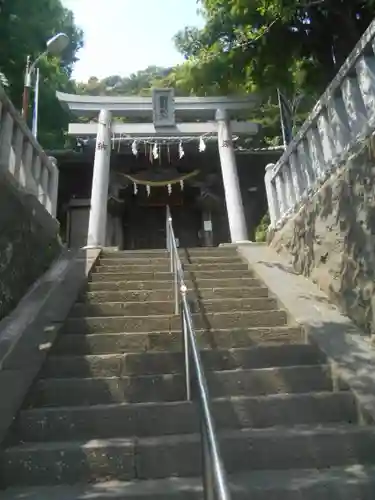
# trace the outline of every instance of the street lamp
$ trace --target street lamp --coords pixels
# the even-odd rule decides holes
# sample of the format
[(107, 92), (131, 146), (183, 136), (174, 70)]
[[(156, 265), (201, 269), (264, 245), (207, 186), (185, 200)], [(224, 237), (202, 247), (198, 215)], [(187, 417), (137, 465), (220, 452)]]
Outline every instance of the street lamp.
[(27, 121), (29, 98), (30, 90), (32, 86), (32, 76), (35, 70), (36, 69), (35, 96), (34, 104), (33, 133), (36, 138), (37, 133), (37, 118), (38, 112), (39, 90), (39, 68), (36, 68), (38, 63), (46, 54), (59, 55), (66, 48), (69, 43), (69, 37), (64, 33), (59, 33), (47, 41), (46, 46), (46, 50), (37, 57), (34, 62), (30, 65), (30, 56), (28, 56), (26, 65), (23, 96), (22, 111), (22, 115), (25, 121)]

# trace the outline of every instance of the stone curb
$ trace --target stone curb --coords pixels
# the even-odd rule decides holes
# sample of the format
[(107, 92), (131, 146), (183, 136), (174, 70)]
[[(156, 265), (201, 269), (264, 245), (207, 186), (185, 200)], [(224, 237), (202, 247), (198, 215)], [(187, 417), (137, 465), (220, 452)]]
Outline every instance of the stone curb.
[(370, 339), (347, 317), (342, 314), (338, 309), (318, 287), (306, 278), (296, 273), (293, 268), (272, 249), (263, 244), (238, 246), (238, 252), (250, 265), (254, 272), (280, 301), (293, 319), (303, 327), (309, 341), (316, 344), (326, 356), (331, 365), (334, 382), (339, 390), (341, 380), (355, 394), (359, 407), (359, 418), (366, 423), (373, 423), (375, 419), (375, 355), (371, 348)]
[(60, 256), (52, 265), (48, 271), (34, 284), (12, 313), (0, 322), (0, 443), (4, 438), (18, 411), (34, 379), (38, 373), (56, 337), (100, 253), (99, 249), (74, 251), (64, 250)]

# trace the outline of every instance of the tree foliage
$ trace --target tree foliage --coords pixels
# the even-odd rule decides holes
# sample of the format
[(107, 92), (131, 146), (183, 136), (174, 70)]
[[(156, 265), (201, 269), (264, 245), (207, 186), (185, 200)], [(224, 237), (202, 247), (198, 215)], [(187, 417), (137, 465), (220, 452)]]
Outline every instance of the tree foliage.
[(202, 30), (187, 27), (176, 35), (175, 40), (177, 46), (188, 62), (177, 70), (176, 75), (195, 91), (200, 92), (208, 85), (226, 91), (240, 87), (247, 91), (255, 88), (268, 90), (280, 86), (291, 89), (300, 86), (315, 91), (321, 91), (332, 78), (373, 18), (375, 0), (199, 0), (206, 24)]
[(281, 143), (278, 106), (276, 89), (280, 88), (291, 101), (299, 100), (299, 105), (296, 114), (296, 126), (301, 123), (320, 94), (331, 80), (373, 18), (375, 0), (197, 0), (205, 20), (203, 29), (187, 27), (175, 36), (176, 46), (186, 59), (185, 63), (176, 67), (169, 77), (169, 82), (187, 93), (206, 95), (222, 93), (257, 92), (262, 96), (262, 106), (249, 117), (262, 124), (263, 128), (259, 145)]
[(122, 77), (118, 75), (109, 76), (101, 80), (94, 76), (89, 79), (87, 83), (76, 83), (76, 90), (79, 94), (102, 95), (150, 95), (152, 87), (156, 87), (159, 85), (164, 85), (164, 80), (172, 70), (169, 68), (163, 68), (156, 66), (151, 66), (143, 70), (139, 71), (127, 77)]
[(176, 34), (175, 43), (187, 61), (175, 68), (150, 67), (124, 78), (116, 74), (100, 80), (92, 76), (86, 84), (71, 81), (71, 74), (77, 51), (82, 46), (82, 33), (75, 25), (72, 13), (62, 6), (61, 0), (0, 0), (0, 81), (8, 87), (8, 92), (15, 105), (20, 109), (25, 65), (27, 54), (33, 59), (44, 50), (46, 40), (60, 31), (67, 33), (72, 42), (60, 59), (48, 57), (41, 61), (40, 129), (39, 139), (44, 147), (53, 148), (63, 144), (68, 118), (55, 98), (55, 90), (97, 95), (149, 95), (153, 86), (159, 87), (174, 86), (177, 95), (212, 95), (222, 93), (259, 92), (263, 98), (261, 106), (249, 118), (262, 124), (262, 132), (259, 145), (280, 143), (279, 116), (276, 93), (277, 86), (293, 101), (299, 101), (295, 125), (300, 124), (318, 96), (333, 76), (372, 19), (375, 6), (375, 0), (197, 0), (206, 24), (203, 29), (188, 27)]
[(21, 108), (25, 66), (28, 54), (32, 61), (45, 50), (46, 41), (58, 32), (64, 32), (70, 37), (70, 43), (60, 58), (48, 57), (42, 59), (39, 64), (41, 76), (40, 90), (39, 125), (39, 139), (42, 145), (46, 148), (56, 147), (63, 144), (64, 138), (64, 132), (67, 128), (68, 119), (54, 95), (57, 89), (64, 91), (72, 91), (74, 87), (70, 78), (78, 49), (82, 46), (83, 34), (75, 25), (72, 12), (62, 6), (61, 0), (0, 0), (0, 72), (6, 81), (9, 96), (17, 108)]

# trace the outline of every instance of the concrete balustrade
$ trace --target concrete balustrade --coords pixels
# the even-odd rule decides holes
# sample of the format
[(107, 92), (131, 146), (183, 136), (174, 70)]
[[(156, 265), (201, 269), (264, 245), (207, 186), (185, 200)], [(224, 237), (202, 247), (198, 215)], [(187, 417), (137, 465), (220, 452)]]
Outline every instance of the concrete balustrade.
[(13, 179), (19, 187), (28, 193), (33, 194), (54, 218), (56, 215), (57, 197), (58, 187), (58, 169), (55, 159), (48, 157), (33, 136), (31, 132), (7, 96), (0, 84), (0, 174), (10, 174)]
[(373, 21), (343, 65), (336, 76), (315, 106), (305, 122), (276, 165), (267, 165), (265, 179), (271, 226), (274, 230), (281, 227), (289, 217), (299, 209), (308, 198), (312, 196), (339, 166), (343, 165), (357, 143), (375, 131), (375, 21)]

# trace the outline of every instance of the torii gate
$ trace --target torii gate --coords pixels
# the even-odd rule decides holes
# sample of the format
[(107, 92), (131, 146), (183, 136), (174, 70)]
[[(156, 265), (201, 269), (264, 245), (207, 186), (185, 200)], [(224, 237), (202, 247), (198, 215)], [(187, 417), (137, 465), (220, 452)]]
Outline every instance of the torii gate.
[[(153, 89), (152, 97), (133, 96), (129, 97), (73, 95), (57, 92), (57, 96), (61, 103), (72, 112), (81, 117), (98, 117), (97, 123), (70, 123), (68, 134), (78, 137), (96, 137), (96, 143), (87, 246), (92, 247), (101, 247), (105, 245), (108, 189), (110, 168), (111, 142), (113, 135), (135, 139), (152, 138), (156, 141), (168, 137), (180, 138), (199, 137), (213, 133), (217, 138), (231, 239), (234, 244), (248, 239), (244, 213), (238, 177), (232, 134), (239, 135), (254, 135), (258, 129), (258, 124), (245, 121), (232, 120), (233, 117), (242, 118), (256, 105), (257, 99), (254, 95), (235, 97), (174, 97), (174, 89)], [(122, 117), (153, 120), (148, 123), (130, 123), (112, 122), (112, 117)], [(180, 120), (191, 120), (176, 123), (177, 115)]]

